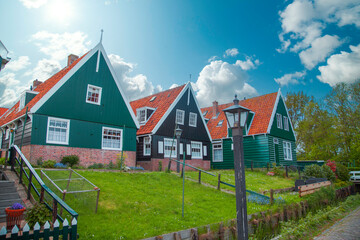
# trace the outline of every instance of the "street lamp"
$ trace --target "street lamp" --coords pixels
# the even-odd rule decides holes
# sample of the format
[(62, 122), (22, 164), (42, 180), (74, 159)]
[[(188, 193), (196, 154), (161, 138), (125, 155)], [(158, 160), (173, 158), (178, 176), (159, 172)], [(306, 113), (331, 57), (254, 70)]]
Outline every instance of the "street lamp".
[(228, 125), (232, 130), (234, 157), (235, 179), (236, 194), (237, 222), (237, 226), (238, 240), (248, 240), (248, 231), (247, 208), (246, 196), (245, 175), (244, 153), (243, 150), (243, 129), (245, 126), (249, 110), (249, 109), (239, 106), (239, 100), (237, 99), (237, 95), (235, 95), (234, 103), (235, 104), (223, 110), (225, 113)]
[(175, 133), (177, 140), (177, 173), (181, 172), (180, 171), (180, 147), (179, 149), (180, 143), (180, 137), (182, 133), (182, 129), (178, 128), (180, 127), (178, 125), (176, 129), (175, 128)]

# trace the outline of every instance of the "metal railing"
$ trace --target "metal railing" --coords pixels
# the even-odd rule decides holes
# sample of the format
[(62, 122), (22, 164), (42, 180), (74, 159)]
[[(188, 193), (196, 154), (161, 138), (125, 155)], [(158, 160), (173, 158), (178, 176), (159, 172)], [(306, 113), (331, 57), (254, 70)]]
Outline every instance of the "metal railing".
[[(43, 181), (26, 158), (17, 146), (15, 145), (10, 148), (10, 154), (9, 159), (12, 172), (13, 171), (18, 175), (19, 179), (19, 183), (25, 185), (27, 189), (27, 199), (29, 200), (32, 198), (39, 201), (40, 203), (44, 203), (47, 207), (52, 213), (52, 219), (54, 223), (58, 219), (63, 223), (64, 219), (58, 212), (58, 204), (71, 216), (71, 219), (79, 217), (77, 212), (76, 212), (69, 206), (50, 189)], [(49, 202), (45, 201), (48, 198)]]

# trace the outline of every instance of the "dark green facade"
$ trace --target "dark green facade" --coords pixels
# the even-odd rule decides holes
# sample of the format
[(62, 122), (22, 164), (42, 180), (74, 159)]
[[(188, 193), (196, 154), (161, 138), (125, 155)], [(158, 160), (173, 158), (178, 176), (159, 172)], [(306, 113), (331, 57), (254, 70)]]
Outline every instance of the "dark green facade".
[[(131, 115), (107, 64), (101, 51), (98, 72), (96, 70), (98, 52), (96, 52), (50, 97), (33, 115), (31, 144), (42, 145), (57, 145), (55, 144), (46, 144), (46, 138), (48, 118), (52, 117), (70, 120), (69, 140), (69, 144), (60, 146), (101, 149), (102, 139), (102, 127), (107, 127), (119, 129), (123, 129), (123, 150), (128, 151), (136, 151), (136, 135), (137, 127)], [(88, 84), (102, 88), (100, 105), (86, 102), (86, 97)]]
[[(264, 134), (244, 136), (243, 140), (244, 148), (244, 158), (246, 167), (251, 167), (251, 163), (255, 168), (266, 167), (268, 163), (275, 163), (278, 165), (291, 165), (295, 164), (297, 160), (296, 155), (296, 146), (294, 133), (291, 125), (289, 121), (289, 130), (279, 129), (277, 128), (276, 113), (271, 125), (269, 134)], [(215, 169), (234, 169), (234, 160), (231, 134), (231, 130), (229, 130), (228, 138), (221, 139), (223, 152), (223, 162), (216, 162), (212, 161), (211, 167)], [(284, 148), (283, 144), (284, 140), (291, 143), (292, 160), (284, 160)], [(288, 117), (283, 99), (280, 96), (276, 112), (284, 116)], [(249, 118), (246, 124), (250, 123)], [(213, 142), (220, 141), (213, 139)]]

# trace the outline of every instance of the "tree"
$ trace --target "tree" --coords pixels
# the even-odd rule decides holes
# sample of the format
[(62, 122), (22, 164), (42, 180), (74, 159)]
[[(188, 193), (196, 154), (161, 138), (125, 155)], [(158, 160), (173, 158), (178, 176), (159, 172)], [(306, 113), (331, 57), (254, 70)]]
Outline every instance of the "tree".
[(286, 104), (288, 111), (289, 116), (292, 122), (293, 127), (296, 129), (300, 121), (304, 120), (304, 111), (305, 107), (310, 103), (308, 102), (314, 101), (314, 98), (305, 94), (301, 91), (297, 92), (299, 93), (288, 93), (286, 97)]

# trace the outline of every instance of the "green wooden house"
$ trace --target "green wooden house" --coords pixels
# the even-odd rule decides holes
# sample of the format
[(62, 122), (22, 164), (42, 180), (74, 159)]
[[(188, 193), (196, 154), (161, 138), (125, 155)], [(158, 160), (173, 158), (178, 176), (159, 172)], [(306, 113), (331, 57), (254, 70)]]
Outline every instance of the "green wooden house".
[(114, 164), (118, 154), (123, 151), (126, 158), (125, 163), (130, 166), (136, 166), (136, 133), (139, 125), (123, 92), (111, 64), (101, 43), (96, 46), (81, 58), (74, 55), (68, 56), (68, 65), (43, 83), (35, 80), (30, 90), (24, 92), (17, 103), (3, 114), (0, 119), (0, 145), (3, 152), (14, 144), (22, 147), (22, 151), (29, 160), (35, 163), (39, 159), (60, 161), (64, 155), (79, 155), (81, 164), (86, 166), (96, 163), (108, 164), (111, 160)]
[[(254, 167), (266, 167), (268, 163), (275, 163), (278, 165), (292, 165), (296, 163), (296, 140), (294, 132), (283, 97), (280, 90), (277, 92), (239, 101), (239, 105), (251, 110), (244, 131), (244, 154), (246, 167), (250, 167), (252, 163)], [(233, 145), (230, 131), (223, 110), (234, 103), (224, 104), (220, 105), (215, 101), (211, 107), (202, 108), (202, 113), (206, 120), (212, 139), (212, 159), (211, 166), (215, 169), (234, 169), (233, 149)]]

